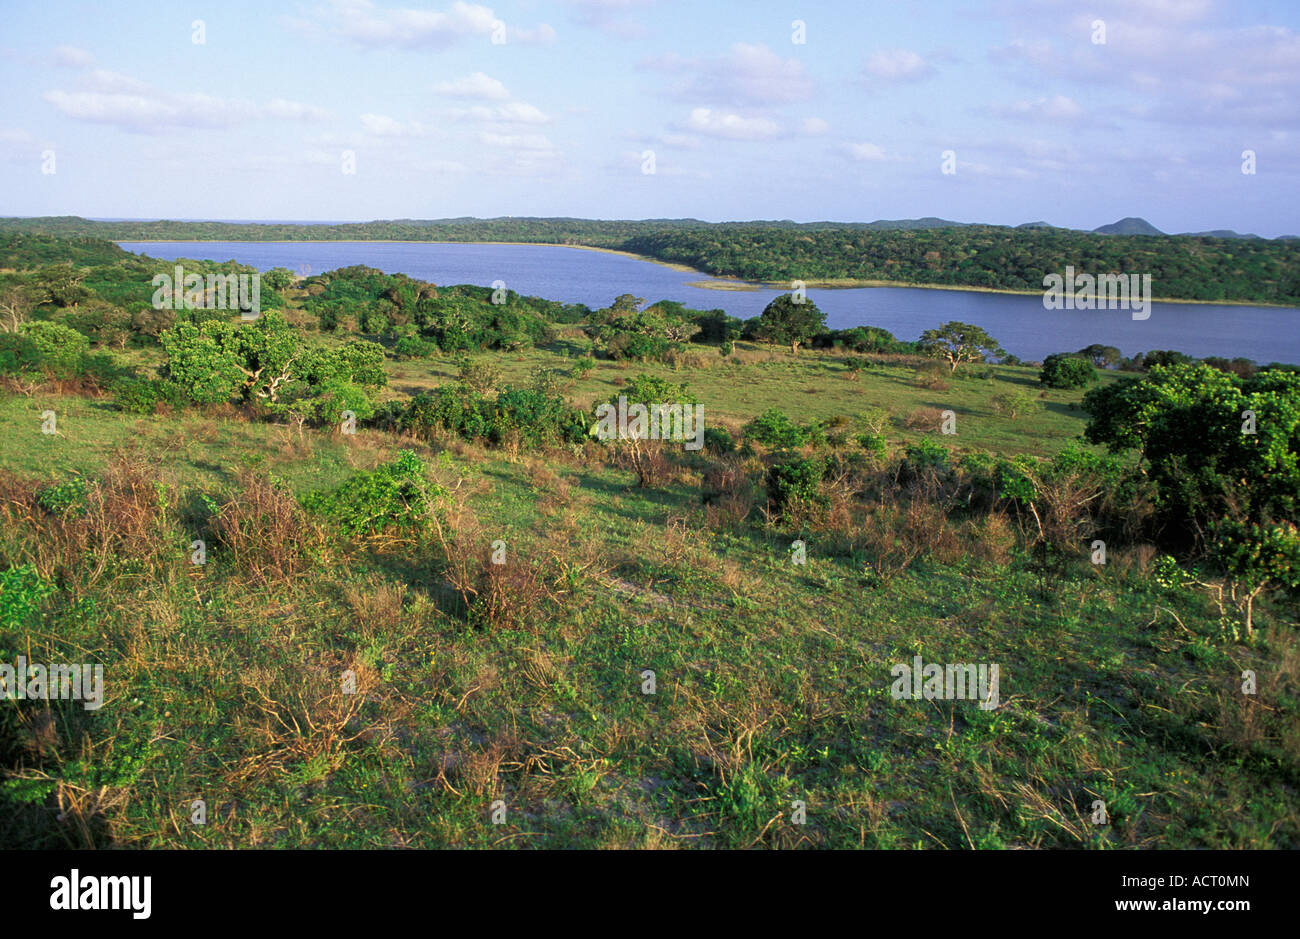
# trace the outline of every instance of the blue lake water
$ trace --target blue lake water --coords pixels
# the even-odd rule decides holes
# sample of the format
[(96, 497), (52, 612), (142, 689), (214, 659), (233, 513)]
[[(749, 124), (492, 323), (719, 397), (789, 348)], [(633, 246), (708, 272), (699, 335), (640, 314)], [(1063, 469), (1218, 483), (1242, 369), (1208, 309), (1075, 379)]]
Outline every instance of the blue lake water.
[[(1041, 297), (897, 287), (810, 289), (807, 294), (826, 314), (830, 328), (870, 325), (883, 327), (901, 339), (915, 340), (923, 330), (953, 319), (983, 327), (1010, 352), (1030, 361), (1097, 343), (1117, 346), (1125, 356), (1154, 349), (1174, 349), (1196, 356), (1246, 357), (1259, 362), (1300, 362), (1300, 310), (1211, 304), (1153, 303), (1149, 319), (1134, 321), (1130, 311), (1045, 310)], [(687, 286), (708, 276), (616, 254), (556, 246), (374, 242), (119, 242), (124, 249), (167, 260), (186, 258), (236, 261), (265, 270), (279, 266), (310, 274), (358, 264), (443, 285), (468, 284), (487, 286), (499, 280), (518, 293), (597, 308), (606, 306), (618, 295), (628, 293), (651, 302), (668, 299), (699, 309), (720, 308), (741, 319), (756, 315), (781, 291), (767, 288), (752, 291), (718, 290)]]

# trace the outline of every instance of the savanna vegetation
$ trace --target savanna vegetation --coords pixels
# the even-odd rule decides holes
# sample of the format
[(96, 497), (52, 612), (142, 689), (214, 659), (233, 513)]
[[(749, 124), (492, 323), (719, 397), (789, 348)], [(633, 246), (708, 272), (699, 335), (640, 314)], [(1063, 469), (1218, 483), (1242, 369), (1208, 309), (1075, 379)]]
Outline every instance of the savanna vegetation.
[[(28, 846), (238, 847), (1300, 847), (1300, 640), (1296, 620), (1300, 586), (1300, 372), (1158, 351), (1126, 363), (1101, 344), (1028, 365), (1002, 357), (996, 338), (954, 321), (909, 344), (873, 327), (828, 332), (815, 307), (785, 296), (752, 321), (624, 295), (598, 311), (472, 286), (438, 286), (357, 266), (304, 279), (264, 276), (260, 317), (201, 307), (156, 310), (150, 278), (170, 264), (24, 233), (0, 285), (0, 428), (0, 660), (103, 664), (106, 702), (93, 711), (72, 700), (0, 701), (0, 843)], [(928, 663), (999, 663), (1001, 703), (891, 696), (891, 668), (919, 656)], [(600, 437), (597, 407), (616, 401), (701, 408), (700, 442)], [(186, 260), (186, 269), (238, 274), (238, 267)], [(195, 799), (207, 805), (206, 824), (191, 823)]]

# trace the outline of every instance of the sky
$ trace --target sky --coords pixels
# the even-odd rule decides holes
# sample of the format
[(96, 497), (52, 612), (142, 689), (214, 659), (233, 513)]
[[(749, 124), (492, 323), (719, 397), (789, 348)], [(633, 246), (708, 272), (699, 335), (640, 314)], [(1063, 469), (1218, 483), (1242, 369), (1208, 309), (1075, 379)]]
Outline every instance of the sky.
[(1300, 4), (1292, 0), (935, 0), (523, 0), (488, 4), (441, 0), (221, 0), (94, 2), (4, 0), (0, 16), (0, 215), (295, 220), (532, 216), (866, 221), (927, 216), (1000, 225), (1037, 221), (1086, 229), (1136, 215), (1168, 233), (1232, 228), (1268, 237), (1300, 233)]

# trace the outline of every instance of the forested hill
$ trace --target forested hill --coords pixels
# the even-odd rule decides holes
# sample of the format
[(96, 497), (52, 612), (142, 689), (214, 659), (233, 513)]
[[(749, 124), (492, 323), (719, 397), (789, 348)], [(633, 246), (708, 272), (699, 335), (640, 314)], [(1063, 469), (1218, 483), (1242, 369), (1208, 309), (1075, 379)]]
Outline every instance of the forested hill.
[(96, 221), (69, 216), (0, 220), (0, 233), (39, 233), (120, 240), (312, 241), (316, 240), (494, 242), (569, 244), (622, 250), (663, 261), (679, 263), (715, 275), (762, 281), (870, 281), (1038, 291), (1047, 273), (1063, 274), (1069, 265), (1079, 273), (1151, 274), (1154, 297), (1300, 305), (1300, 241), (1177, 235), (1110, 235), (1048, 227), (1016, 228), (963, 224), (936, 218), (858, 223), (768, 221), (709, 223), (693, 219), (662, 219), (634, 221), (537, 218), (406, 220), (329, 224), (151, 221)]
[(1049, 228), (1015, 229), (969, 225), (961, 228), (908, 231), (798, 231), (763, 229), (704, 230), (652, 233), (636, 236), (623, 243), (623, 250), (694, 267), (713, 275), (732, 275), (748, 280), (868, 280), (1032, 291), (1043, 290), (1043, 276), (1072, 266), (1077, 273), (1151, 274), (1153, 296), (1175, 299), (1249, 301), (1292, 305), (1300, 302), (1300, 242), (1178, 236), (1120, 237)]

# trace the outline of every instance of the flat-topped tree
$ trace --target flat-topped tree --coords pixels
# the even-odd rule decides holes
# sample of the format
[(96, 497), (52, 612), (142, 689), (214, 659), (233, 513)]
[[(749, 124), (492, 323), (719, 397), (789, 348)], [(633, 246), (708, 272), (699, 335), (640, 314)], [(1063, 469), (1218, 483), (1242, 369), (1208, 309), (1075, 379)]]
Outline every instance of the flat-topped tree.
[(798, 347), (825, 329), (826, 316), (810, 299), (802, 298), (797, 301), (793, 294), (786, 293), (773, 299), (753, 323), (748, 333), (759, 340), (790, 345), (792, 352), (797, 352)]
[(917, 344), (927, 353), (947, 361), (953, 373), (962, 362), (984, 361), (990, 355), (1000, 357), (1006, 354), (998, 342), (983, 329), (979, 327), (951, 320), (936, 329), (925, 330)]

